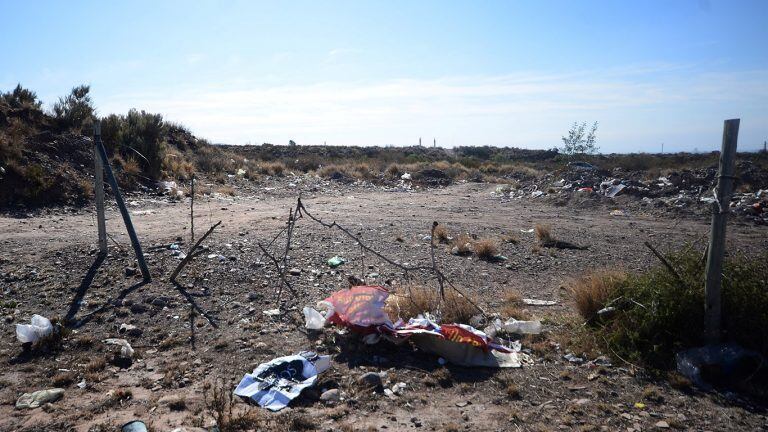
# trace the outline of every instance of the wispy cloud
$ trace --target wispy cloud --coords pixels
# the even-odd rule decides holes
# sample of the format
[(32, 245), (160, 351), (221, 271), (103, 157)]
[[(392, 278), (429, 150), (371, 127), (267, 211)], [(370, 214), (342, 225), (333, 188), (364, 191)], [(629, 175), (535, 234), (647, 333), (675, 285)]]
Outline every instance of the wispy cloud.
[[(558, 144), (560, 134), (575, 120), (599, 120), (606, 150), (620, 151), (627, 142), (640, 146), (639, 139), (655, 142), (661, 138), (648, 131), (652, 123), (660, 135), (677, 135), (688, 130), (697, 137), (721, 126), (712, 120), (733, 111), (746, 110), (754, 118), (768, 118), (768, 85), (768, 71), (762, 70), (733, 73), (698, 73), (690, 66), (660, 64), (558, 74), (521, 73), (512, 75), (453, 77), (430, 79), (395, 79), (380, 81), (328, 82), (270, 87), (253, 82), (239, 82), (237, 88), (217, 87), (182, 89), (118, 96), (102, 102), (102, 112), (120, 112), (135, 107), (164, 113), (168, 118), (185, 123), (196, 132), (216, 142), (240, 143), (251, 142), (286, 142), (292, 138), (301, 143), (357, 144), (361, 145), (411, 144), (420, 136), (437, 136), (442, 144), (469, 145), (478, 144), (550, 147)], [(614, 145), (604, 141), (612, 138), (623, 141)]]

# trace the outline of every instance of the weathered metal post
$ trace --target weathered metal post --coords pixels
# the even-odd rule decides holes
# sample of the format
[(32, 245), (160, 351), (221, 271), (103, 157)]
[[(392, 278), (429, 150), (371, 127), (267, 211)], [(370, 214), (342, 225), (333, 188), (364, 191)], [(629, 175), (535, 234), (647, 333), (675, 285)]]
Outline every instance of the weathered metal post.
[(135, 253), (144, 281), (148, 282), (151, 281), (151, 276), (145, 261), (141, 246), (132, 223), (130, 216), (119, 189), (118, 184), (109, 164), (106, 151), (101, 140), (101, 135), (96, 135), (95, 144), (103, 165), (109, 183), (120, 211)]
[(194, 225), (194, 209), (195, 187), (195, 177), (193, 173), (191, 180), (191, 198), (190, 209), (191, 231), (191, 241), (193, 244), (195, 240)]
[(93, 132), (94, 136), (93, 143), (94, 165), (95, 166), (94, 177), (94, 185), (96, 205), (99, 246), (99, 253), (105, 255), (108, 253), (106, 226), (105, 217), (105, 202), (103, 182), (103, 164), (96, 143), (101, 141), (100, 120), (94, 121)]
[(713, 205), (713, 212), (706, 267), (705, 298), (705, 335), (709, 343), (716, 343), (720, 341), (721, 327), (721, 298), (722, 270), (725, 251), (726, 229), (727, 218), (734, 179), (734, 160), (736, 155), (738, 132), (740, 119), (725, 120), (719, 165), (716, 201)]

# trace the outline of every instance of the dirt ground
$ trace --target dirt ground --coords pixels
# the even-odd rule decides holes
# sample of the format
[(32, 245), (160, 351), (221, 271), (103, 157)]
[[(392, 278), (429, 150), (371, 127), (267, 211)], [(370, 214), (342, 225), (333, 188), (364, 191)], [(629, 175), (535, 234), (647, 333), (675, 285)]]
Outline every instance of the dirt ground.
[[(156, 431), (210, 427), (213, 421), (205, 385), (222, 383), (229, 392), (244, 374), (272, 358), (310, 350), (333, 355), (332, 367), (322, 375), (315, 391), (307, 391), (289, 408), (275, 414), (238, 401), (235, 412), (252, 411), (282, 428), (330, 430), (647, 430), (671, 428), (686, 430), (767, 430), (766, 412), (734, 395), (676, 390), (664, 381), (652, 381), (642, 370), (616, 360), (610, 366), (566, 361), (564, 322), (574, 319), (573, 306), (564, 287), (569, 279), (596, 268), (643, 269), (658, 263), (642, 242), (649, 241), (662, 251), (707, 238), (708, 215), (657, 214), (639, 209), (621, 217), (608, 214), (622, 202), (573, 205), (528, 199), (504, 201), (492, 193), (496, 185), (466, 183), (413, 192), (351, 186), (295, 187), (286, 185), (238, 191), (234, 196), (204, 197), (196, 203), (196, 236), (221, 219), (222, 223), (205, 243), (211, 250), (193, 260), (179, 278), (178, 288), (167, 280), (178, 261), (168, 246), (179, 239), (182, 251), (189, 247), (189, 198), (175, 203), (150, 194), (126, 197), (154, 280), (142, 285), (118, 211), (110, 204), (107, 213), (111, 252), (102, 263), (96, 256), (96, 220), (93, 209), (56, 208), (33, 214), (0, 216), (0, 305), (4, 323), (0, 327), (0, 430), (111, 430), (128, 421), (141, 418)], [(502, 242), (501, 251), (509, 260), (495, 263), (449, 254), (443, 245), (436, 254), (439, 265), (455, 285), (476, 297), (486, 312), (498, 311), (505, 292), (517, 289), (524, 297), (557, 301), (555, 306), (528, 307), (528, 313), (544, 321), (544, 335), (523, 339), (523, 349), (530, 350), (534, 363), (518, 369), (478, 369), (439, 365), (437, 356), (383, 342), (369, 347), (331, 327), (319, 335), (306, 335), (300, 310), (349, 285), (346, 276), (365, 277), (367, 283), (401, 287), (407, 282), (402, 272), (367, 253), (339, 231), (324, 228), (305, 217), (297, 222), (288, 266), (301, 271), (290, 278), (299, 296), (282, 293), (289, 309), (277, 318), (262, 312), (276, 307), (277, 273), (256, 244), (266, 244), (282, 229), (299, 190), (308, 209), (326, 222), (337, 221), (377, 250), (405, 265), (429, 265), (429, 229), (434, 220), (446, 225), (451, 234), (466, 232), (493, 239), (512, 234), (519, 243)], [(25, 323), (35, 313), (50, 317), (70, 317), (80, 322), (52, 352), (24, 354), (15, 336), (15, 323)], [(768, 248), (767, 228), (733, 221), (728, 232), (730, 249), (750, 254)], [(589, 248), (536, 252), (534, 234), (528, 231), (537, 223), (550, 224), (554, 236)], [(23, 393), (54, 387), (65, 388), (63, 399), (37, 409), (15, 410), (16, 399)], [(131, 366), (112, 364), (109, 348), (101, 340), (114, 337), (126, 338), (138, 352)], [(382, 373), (385, 387), (404, 382), (404, 390), (392, 397), (361, 388), (357, 378), (370, 371)], [(338, 387), (342, 400), (328, 404), (317, 399), (321, 391)], [(337, 270), (328, 269), (325, 261), (336, 254), (349, 260)], [(427, 274), (416, 274), (413, 283), (432, 284)], [(122, 323), (137, 327), (126, 334), (119, 332)]]

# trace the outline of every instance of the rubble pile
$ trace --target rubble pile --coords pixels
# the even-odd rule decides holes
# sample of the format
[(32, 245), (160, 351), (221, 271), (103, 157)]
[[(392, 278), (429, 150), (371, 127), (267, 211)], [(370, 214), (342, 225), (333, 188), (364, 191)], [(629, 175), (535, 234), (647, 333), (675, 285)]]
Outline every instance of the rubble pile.
[[(511, 199), (536, 198), (546, 198), (567, 199), (575, 196), (607, 203), (615, 203), (614, 198), (618, 196), (629, 197), (629, 202), (635, 201), (641, 206), (685, 210), (697, 213), (707, 213), (716, 203), (714, 191), (717, 181), (717, 168), (713, 166), (708, 168), (674, 171), (666, 175), (649, 179), (647, 173), (643, 171), (630, 172), (619, 168), (604, 170), (584, 162), (570, 163), (565, 170), (552, 172), (517, 188), (506, 185), (497, 187), (495, 194)], [(747, 160), (737, 163), (738, 178), (735, 190), (731, 198), (730, 209), (733, 214), (760, 225), (768, 224), (768, 176)]]

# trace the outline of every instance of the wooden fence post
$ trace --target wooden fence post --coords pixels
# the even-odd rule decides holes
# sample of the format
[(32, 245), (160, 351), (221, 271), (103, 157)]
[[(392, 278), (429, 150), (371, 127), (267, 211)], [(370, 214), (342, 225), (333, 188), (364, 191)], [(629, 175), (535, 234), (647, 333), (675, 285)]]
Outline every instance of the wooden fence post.
[(716, 201), (713, 205), (713, 212), (706, 267), (705, 298), (705, 337), (709, 343), (718, 343), (720, 339), (721, 317), (721, 295), (722, 271), (725, 248), (727, 215), (729, 211), (730, 200), (734, 179), (734, 161), (736, 153), (740, 119), (725, 120), (724, 127), (722, 145), (719, 164)]
[(94, 131), (93, 149), (95, 170), (94, 173), (94, 184), (96, 205), (98, 230), (99, 248), (100, 254), (106, 255), (108, 251), (105, 215), (105, 203), (103, 181), (103, 166), (101, 158), (98, 151), (97, 144), (101, 139), (100, 132), (100, 121), (96, 120), (93, 127)]

